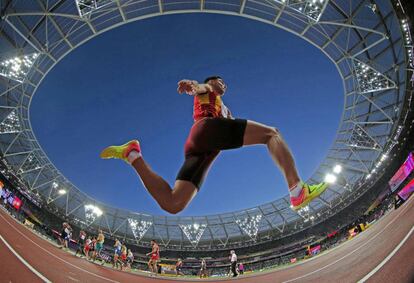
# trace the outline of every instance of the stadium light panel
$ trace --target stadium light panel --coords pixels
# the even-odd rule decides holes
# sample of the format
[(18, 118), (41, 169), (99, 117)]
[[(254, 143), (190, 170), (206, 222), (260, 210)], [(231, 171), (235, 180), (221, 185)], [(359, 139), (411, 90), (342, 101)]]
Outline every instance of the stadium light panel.
[(299, 12), (303, 14), (308, 17), (308, 18), (314, 22), (318, 22), (326, 7), (329, 1), (330, 0), (274, 0), (274, 1)]
[(61, 195), (63, 195), (67, 193), (67, 191), (63, 189), (61, 189), (57, 192)]
[(134, 219), (128, 218), (128, 222), (130, 226), (134, 236), (137, 241), (141, 240), (141, 239), (152, 225), (154, 223), (150, 221), (145, 221), (143, 220), (139, 221)]
[(325, 178), (325, 182), (332, 184), (336, 182), (337, 178), (335, 175), (329, 173), (327, 174), (326, 174)]
[(338, 164), (334, 166), (336, 167), (333, 168), (333, 172), (337, 174), (341, 173), (342, 169), (342, 166)]
[(242, 219), (237, 219), (236, 222), (240, 227), (251, 239), (255, 240), (257, 236), (259, 228), (259, 224), (262, 218), (262, 214), (258, 214), (254, 216), (248, 216)]
[(94, 214), (95, 212), (98, 217), (102, 215), (103, 213), (104, 212), (97, 207), (94, 208)]
[(21, 125), (19, 117), (16, 112), (16, 110), (13, 110), (4, 120), (0, 125), (0, 133), (17, 133), (21, 131)]
[(87, 204), (86, 206), (85, 204), (85, 218), (88, 225), (92, 224), (96, 219), (96, 218), (101, 216), (103, 213), (103, 211), (101, 209), (96, 206), (91, 204)]
[(381, 149), (380, 145), (368, 134), (364, 128), (357, 124), (355, 124), (351, 134), (348, 141), (348, 146), (358, 148), (372, 148), (373, 150), (377, 150)]
[(33, 65), (38, 57), (40, 53), (31, 53), (33, 54), (19, 56), (9, 59), (0, 62), (0, 75), (5, 77), (22, 83)]
[(40, 163), (36, 157), (33, 152), (31, 153), (30, 153), (21, 166), (18, 171), (19, 174), (22, 174), (28, 171), (31, 171), (39, 169), (43, 166), (40, 165)]
[(207, 226), (207, 224), (201, 224), (195, 223), (193, 224), (185, 224), (187, 225), (181, 224), (179, 225), (183, 232), (186, 236), (192, 245), (195, 247), (197, 246)]
[(354, 71), (356, 78), (358, 90), (361, 94), (384, 90), (388, 89), (395, 88), (395, 82), (391, 80), (381, 73), (370, 66), (356, 59), (353, 59), (354, 67)]
[(104, 7), (114, 2), (114, 0), (76, 0), (76, 3), (79, 15), (82, 17), (86, 17), (88, 16), (95, 11)]

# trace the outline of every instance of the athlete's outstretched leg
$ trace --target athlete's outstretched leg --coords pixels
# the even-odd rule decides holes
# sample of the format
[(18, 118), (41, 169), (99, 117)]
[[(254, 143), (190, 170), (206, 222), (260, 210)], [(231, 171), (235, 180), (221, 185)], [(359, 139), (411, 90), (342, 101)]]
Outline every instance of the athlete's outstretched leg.
[(247, 123), (243, 139), (243, 145), (266, 144), (272, 157), (281, 169), (285, 177), (288, 184), (292, 207), (294, 210), (298, 210), (306, 206), (315, 198), (325, 191), (328, 187), (326, 183), (322, 183), (314, 185), (309, 185), (301, 181), (294, 162), (293, 156), (284, 140), (277, 129), (252, 121), (247, 121)]
[(197, 193), (197, 187), (192, 182), (183, 180), (177, 180), (173, 188), (162, 178), (154, 172), (142, 157), (139, 142), (134, 140), (120, 146), (111, 146), (103, 150), (101, 154), (101, 157), (106, 159), (111, 158), (121, 159), (131, 164), (139, 175), (145, 187), (158, 203), (162, 209), (170, 213), (175, 214), (183, 210)]
[(300, 180), (295, 164), (293, 157), (287, 145), (277, 129), (252, 121), (247, 121), (246, 129), (244, 135), (243, 145), (266, 144), (271, 155), (273, 159), (283, 172), (289, 187), (290, 188), (294, 187)]

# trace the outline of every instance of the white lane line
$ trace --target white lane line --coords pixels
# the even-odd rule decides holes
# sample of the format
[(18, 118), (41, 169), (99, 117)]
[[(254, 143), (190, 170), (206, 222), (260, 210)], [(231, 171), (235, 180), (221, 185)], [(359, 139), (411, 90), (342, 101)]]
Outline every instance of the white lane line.
[(59, 260), (73, 267), (86, 273), (104, 280), (115, 283), (121, 283), (118, 281), (116, 281), (99, 275), (79, 267), (61, 258), (50, 252), (29, 238), (15, 227), (2, 215), (0, 215), (1, 218), (7, 223), (17, 232), (20, 234), (29, 241), (50, 255)]
[(333, 265), (345, 258), (351, 255), (360, 249), (368, 244), (376, 238), (390, 225), (399, 218), (399, 216), (409, 207), (406, 202), (406, 206), (402, 208), (400, 212), (396, 215), (396, 217), (392, 220), (376, 234), (376, 235), (369, 239), (363, 244), (354, 250), (350, 252), (344, 256), (327, 265), (324, 266), (309, 273), (307, 273), (303, 275), (283, 282), (284, 283), (292, 282), (309, 276)]
[(0, 235), (0, 238), (6, 246), (21, 262), (30, 270), (37, 276), (43, 280), (44, 282), (51, 283), (51, 281), (49, 280), (34, 268), (25, 260), (18, 254), (4, 238)]
[(360, 280), (359, 279), (358, 283), (366, 282), (366, 280), (370, 278), (373, 275), (383, 266), (387, 263), (408, 239), (411, 235), (414, 230), (414, 225), (405, 237), (400, 243), (380, 264), (364, 277)]
[(80, 281), (70, 276), (68, 276), (66, 277), (72, 280), (73, 281), (78, 282)]

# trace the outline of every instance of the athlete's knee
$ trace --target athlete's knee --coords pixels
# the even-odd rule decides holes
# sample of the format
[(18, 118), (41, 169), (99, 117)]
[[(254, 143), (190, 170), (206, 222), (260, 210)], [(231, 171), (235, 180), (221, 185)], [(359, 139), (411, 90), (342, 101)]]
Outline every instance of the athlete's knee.
[(162, 205), (161, 208), (171, 214), (176, 214), (180, 212), (186, 207), (186, 203), (182, 202), (172, 201), (165, 205)]
[(280, 133), (278, 129), (274, 127), (271, 127), (271, 135), (272, 137), (277, 136), (281, 135), (280, 134)]
[(268, 127), (268, 128), (265, 135), (266, 137), (266, 143), (268, 143), (272, 138), (280, 136), (280, 133), (278, 129), (274, 127)]

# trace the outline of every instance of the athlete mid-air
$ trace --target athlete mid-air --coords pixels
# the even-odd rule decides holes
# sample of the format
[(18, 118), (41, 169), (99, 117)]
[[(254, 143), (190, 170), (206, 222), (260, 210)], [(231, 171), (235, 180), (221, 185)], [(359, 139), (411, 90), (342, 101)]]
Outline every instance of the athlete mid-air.
[(140, 177), (145, 187), (164, 211), (175, 214), (183, 210), (198, 192), (211, 165), (221, 150), (233, 149), (250, 145), (262, 144), (267, 146), (271, 156), (283, 173), (288, 185), (292, 209), (298, 210), (307, 205), (311, 201), (325, 191), (328, 185), (324, 183), (313, 185), (308, 185), (301, 180), (297, 171), (292, 154), (279, 132), (276, 128), (268, 126), (249, 120), (233, 118), (231, 111), (223, 104), (222, 97), (228, 87), (220, 76), (214, 76), (206, 79), (203, 84), (190, 80), (181, 80), (178, 84), (178, 94), (186, 93), (194, 98), (194, 109), (193, 113), (194, 123), (185, 144), (185, 161), (176, 178), (175, 184), (172, 188), (165, 180), (153, 171), (143, 158), (139, 142), (137, 140), (133, 140), (123, 145), (108, 147), (102, 151), (100, 156), (105, 159), (114, 158), (121, 159), (132, 165)]

